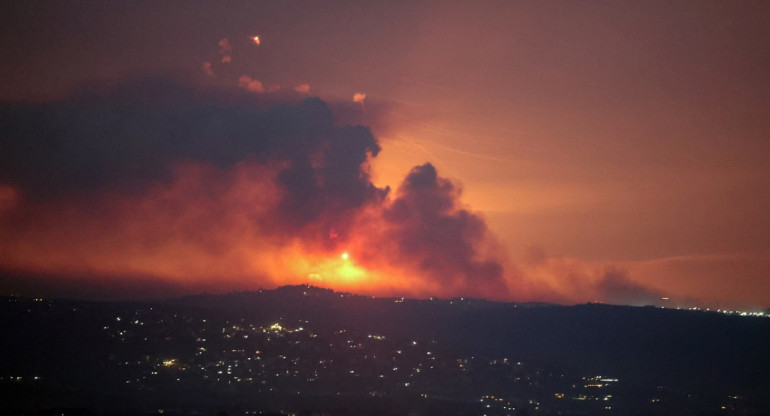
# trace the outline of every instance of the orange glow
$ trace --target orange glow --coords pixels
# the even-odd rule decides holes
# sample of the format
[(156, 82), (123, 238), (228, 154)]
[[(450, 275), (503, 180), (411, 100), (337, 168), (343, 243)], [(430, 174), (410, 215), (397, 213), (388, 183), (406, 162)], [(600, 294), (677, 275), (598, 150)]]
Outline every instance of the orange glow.
[[(136, 194), (106, 193), (46, 202), (26, 203), (12, 187), (0, 186), (0, 269), (52, 275), (70, 279), (92, 280), (105, 285), (142, 279), (189, 293), (247, 290), (305, 283), (365, 295), (423, 297), (479, 297), (497, 300), (531, 300), (573, 303), (589, 300), (612, 301), (605, 296), (620, 292), (629, 302), (665, 296), (609, 269), (609, 265), (562, 257), (555, 258), (536, 253), (518, 268), (503, 261), (506, 272), (500, 280), (482, 279), (474, 273), (442, 267), (441, 263), (451, 259), (431, 255), (432, 245), (405, 251), (398, 238), (404, 229), (387, 221), (384, 214), (400, 196), (398, 190), (381, 204), (367, 205), (344, 218), (350, 229), (326, 228), (318, 221), (295, 233), (274, 232), (273, 221), (283, 195), (277, 179), (286, 165), (242, 161), (227, 169), (201, 163), (176, 164), (173, 179), (167, 183), (152, 183)], [(500, 247), (488, 240), (472, 242), (479, 258), (501, 259)], [(261, 83), (244, 75), (242, 82), (244, 88)], [(465, 208), (461, 206), (446, 208), (451, 215)], [(435, 241), (441, 245), (452, 241)]]
[(206, 75), (210, 77), (214, 77), (215, 75), (212, 68), (212, 64), (213, 63), (207, 61), (203, 62), (201, 67)]
[(260, 37), (258, 36), (253, 36), (251, 39), (255, 45), (260, 45), (261, 43)]
[(258, 94), (262, 94), (265, 90), (264, 85), (258, 80), (252, 78), (246, 75), (244, 75), (239, 78), (239, 86), (245, 89), (250, 92)]
[[(570, 258), (551, 258), (539, 253), (518, 269), (509, 264), (502, 282), (484, 281), (457, 271), (438, 268), (421, 256), (413, 257), (403, 251), (393, 233), (399, 231), (383, 219), (383, 206), (373, 205), (350, 215), (350, 231), (329, 237), (330, 232), (313, 224), (299, 233), (288, 236), (270, 232), (272, 217), (283, 195), (276, 181), (284, 166), (241, 162), (229, 169), (220, 169), (210, 165), (192, 163), (176, 165), (174, 179), (169, 183), (154, 183), (138, 195), (107, 194), (45, 204), (26, 204), (12, 187), (0, 187), (0, 268), (59, 276), (65, 279), (92, 280), (106, 285), (140, 279), (177, 288), (188, 293), (248, 290), (306, 283), (348, 292), (379, 296), (440, 297), (470, 296), (499, 300), (534, 300), (571, 303), (594, 299), (605, 301), (608, 291), (621, 289), (630, 295), (663, 297), (599, 263), (594, 264)], [(494, 244), (478, 248), (482, 254), (496, 253)]]
[[(224, 170), (205, 164), (181, 164), (176, 166), (174, 178), (169, 184), (155, 183), (137, 195), (107, 194), (13, 209), (17, 202), (6, 202), (8, 209), (0, 218), (0, 269), (55, 275), (72, 282), (87, 280), (108, 285), (140, 279), (177, 288), (177, 293), (222, 292), (276, 287), (281, 285), (306, 283), (354, 293), (383, 296), (449, 297), (473, 295), (496, 299), (510, 298), (506, 290), (474, 283), (459, 276), (437, 276), (424, 270), (421, 264), (404, 256), (395, 241), (389, 238), (380, 207), (373, 206), (351, 216), (351, 232), (329, 241), (347, 247), (346, 251), (334, 250), (308, 236), (329, 234), (328, 230), (319, 232), (314, 225), (296, 235), (289, 236), (270, 233), (270, 216), (277, 208), (282, 193), (275, 180), (283, 167), (243, 162)], [(4, 188), (3, 201), (16, 201), (15, 193)]]
[(369, 271), (349, 260), (349, 254), (346, 252), (341, 255), (339, 259), (317, 258), (311, 266), (313, 272), (308, 274), (308, 276), (313, 275), (319, 282), (332, 287), (343, 287), (354, 288), (358, 290), (364, 289), (376, 279), (376, 273)]
[(301, 84), (294, 87), (294, 90), (299, 93), (304, 94), (308, 94), (310, 91), (310, 85), (306, 83), (305, 84)]
[[(155, 183), (138, 195), (105, 195), (72, 201), (60, 201), (47, 205), (25, 205), (13, 188), (0, 186), (0, 268), (59, 276), (65, 279), (91, 280), (104, 284), (142, 279), (177, 288), (188, 293), (251, 290), (303, 283), (355, 293), (380, 296), (439, 297), (471, 296), (499, 300), (534, 300), (570, 303), (594, 299), (605, 301), (606, 287), (635, 291), (645, 295), (661, 296), (616, 273), (607, 281), (607, 265), (589, 263), (575, 259), (537, 255), (519, 270), (509, 264), (502, 283), (480, 281), (457, 271), (439, 269), (439, 274), (421, 257), (411, 257), (403, 252), (384, 219), (381, 206), (370, 206), (350, 216), (351, 231), (328, 239), (329, 232), (311, 227), (292, 237), (270, 233), (270, 215), (277, 209), (282, 193), (275, 180), (284, 167), (241, 162), (232, 168), (223, 170), (204, 164), (181, 164), (176, 167), (173, 181), (167, 184)], [(495, 252), (494, 245), (482, 249), (484, 253)], [(315, 240), (312, 235), (323, 235), (325, 242)]]

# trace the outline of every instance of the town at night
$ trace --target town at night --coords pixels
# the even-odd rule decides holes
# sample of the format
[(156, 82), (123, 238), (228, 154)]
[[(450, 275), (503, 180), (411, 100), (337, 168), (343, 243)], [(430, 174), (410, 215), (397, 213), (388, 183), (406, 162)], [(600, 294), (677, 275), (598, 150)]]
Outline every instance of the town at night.
[(460, 415), (633, 415), (637, 414), (750, 415), (766, 414), (770, 386), (765, 375), (770, 368), (766, 348), (770, 340), (770, 317), (657, 308), (587, 304), (568, 307), (545, 304), (497, 303), (474, 299), (436, 299), (372, 298), (301, 285), (266, 291), (190, 297), (159, 302), (119, 303), (3, 298), (2, 313), (12, 320), (4, 325), (2, 380), (6, 409), (20, 414), (235, 415), (400, 415), (423, 414)]

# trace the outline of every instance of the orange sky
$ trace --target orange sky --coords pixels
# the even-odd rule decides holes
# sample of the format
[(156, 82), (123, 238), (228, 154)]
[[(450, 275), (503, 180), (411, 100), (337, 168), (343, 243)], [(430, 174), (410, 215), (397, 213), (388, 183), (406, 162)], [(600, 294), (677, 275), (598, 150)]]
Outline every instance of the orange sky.
[[(766, 213), (770, 207), (770, 118), (770, 26), (770, 9), (765, 2), (612, 2), (590, 3), (538, 2), (333, 2), (200, 2), (129, 5), (95, 2), (73, 4), (4, 4), (0, 96), (1, 100), (44, 102), (65, 97), (82, 84), (113, 85), (132, 78), (160, 75), (211, 88), (248, 91), (253, 94), (288, 93), (318, 97), (330, 103), (349, 102), (352, 119), (370, 125), (383, 150), (371, 162), (372, 181), (379, 187), (392, 186), (391, 199), (410, 169), (428, 162), (463, 191), (457, 209), (468, 208), (485, 220), (505, 273), (509, 297), (576, 302), (607, 295), (616, 279), (651, 296), (663, 294), (682, 302), (764, 308), (770, 306), (770, 222)], [(252, 268), (231, 233), (225, 237), (230, 263), (207, 258), (205, 246), (186, 247), (184, 241), (164, 246), (164, 250), (202, 253), (190, 262), (157, 264), (149, 257), (138, 263), (124, 253), (137, 243), (126, 240), (113, 249), (86, 235), (87, 243), (47, 258), (45, 246), (72, 236), (74, 224), (91, 221), (94, 228), (132, 228), (135, 216), (113, 212), (134, 212), (159, 195), (157, 185), (133, 199), (108, 204), (112, 217), (90, 221), (74, 199), (68, 199), (70, 223), (27, 232), (21, 242), (3, 243), (3, 267), (56, 273), (73, 258), (86, 257), (75, 270), (124, 276), (212, 276), (217, 279), (200, 287), (215, 287), (227, 276), (226, 290), (243, 287), (234, 276), (290, 270), (295, 258), (313, 257), (319, 250), (282, 243), (279, 256), (252, 260), (263, 266)], [(6, 183), (0, 190), (0, 209), (7, 213), (24, 192)], [(432, 288), (428, 279), (414, 295), (463, 293)], [(378, 286), (370, 284), (372, 293), (397, 293), (407, 285)], [(385, 275), (410, 274), (416, 265), (397, 272), (370, 258)], [(271, 166), (239, 165), (230, 174)], [(268, 244), (253, 237), (244, 247)], [(265, 282), (280, 283), (296, 279), (272, 277)], [(162, 239), (155, 231), (138, 237)], [(322, 253), (337, 262), (339, 254)], [(170, 214), (154, 212), (156, 220)]]

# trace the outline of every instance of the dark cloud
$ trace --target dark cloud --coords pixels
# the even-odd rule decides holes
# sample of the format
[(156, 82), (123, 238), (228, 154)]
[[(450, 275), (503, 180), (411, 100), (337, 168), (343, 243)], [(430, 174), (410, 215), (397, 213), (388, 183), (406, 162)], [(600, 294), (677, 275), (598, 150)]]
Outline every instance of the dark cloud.
[[(509, 267), (506, 281), (501, 257), (483, 219), (460, 204), (461, 190), (429, 164), (413, 167), (394, 196), (371, 182), (368, 162), (382, 150), (369, 128), (360, 124), (370, 116), (387, 118), (387, 103), (368, 102), (367, 112), (351, 101), (328, 103), (293, 92), (254, 94), (239, 90), (207, 89), (156, 77), (107, 86), (89, 86), (65, 100), (41, 103), (0, 103), (0, 241), (0, 268), (48, 273), (66, 269), (75, 274), (103, 270), (121, 279), (134, 272), (148, 280), (156, 270), (163, 269), (167, 276), (219, 273), (236, 287), (243, 275), (269, 284), (291, 264), (309, 258), (337, 258), (336, 250), (349, 250), (381, 287), (394, 292), (446, 296), (476, 296), (506, 299), (531, 292), (543, 297), (558, 292), (563, 299), (588, 297), (614, 303), (637, 304), (657, 303), (662, 294), (632, 281), (623, 272), (589, 273), (579, 265), (550, 258), (541, 248), (531, 248), (526, 264), (536, 276), (529, 287), (516, 284), (516, 272)], [(549, 281), (547, 276), (573, 276), (571, 285)], [(309, 263), (308, 270), (292, 268), (292, 273), (310, 273), (315, 266)]]
[(450, 287), (461, 287), (471, 294), (475, 288), (481, 292), (500, 290), (505, 291), (502, 265), (497, 261), (490, 259), (482, 252), (489, 239), (486, 225), (482, 218), (458, 206), (459, 190), (449, 181), (438, 176), (435, 168), (429, 163), (412, 169), (399, 189), (396, 197), (384, 214), (385, 221), (391, 228), (389, 237), (398, 242), (401, 255), (418, 263), (419, 268), (441, 283)]
[[(329, 104), (294, 92), (255, 95), (235, 88), (227, 91), (194, 87), (183, 83), (156, 78), (82, 89), (70, 98), (50, 103), (0, 103), (0, 186), (8, 203), (1, 219), (0, 267), (19, 272), (84, 274), (108, 273), (116, 280), (132, 274), (147, 277), (159, 272), (162, 279), (193, 280), (202, 286), (212, 274), (234, 285), (294, 283), (321, 268), (334, 283), (376, 287), (393, 292), (446, 296), (465, 295), (505, 298), (508, 292), (484, 219), (459, 206), (460, 190), (428, 164), (414, 167), (392, 198), (388, 188), (377, 188), (371, 181), (368, 162), (382, 150), (368, 127), (355, 123), (365, 115), (351, 102)], [(338, 264), (336, 249), (362, 254), (350, 267)], [(368, 114), (374, 118), (388, 108), (373, 101)], [(24, 241), (24, 250), (15, 250), (13, 241)]]
[(112, 190), (131, 192), (140, 190), (151, 181), (168, 181), (174, 164), (180, 162), (204, 162), (225, 169), (247, 159), (262, 163), (281, 163), (285, 166), (280, 175), (280, 183), (286, 192), (279, 212), (291, 226), (302, 227), (325, 214), (334, 213), (339, 215), (382, 197), (386, 191), (377, 189), (371, 184), (366, 166), (367, 157), (379, 154), (380, 146), (366, 127), (337, 127), (330, 107), (315, 97), (291, 104), (258, 101), (220, 92), (205, 91), (163, 79), (145, 79), (123, 84), (104, 90), (95, 89), (85, 90), (68, 100), (37, 105), (31, 104), (5, 103), (0, 108), (0, 148), (0, 182), (18, 187), (28, 198), (43, 199), (67, 193)]

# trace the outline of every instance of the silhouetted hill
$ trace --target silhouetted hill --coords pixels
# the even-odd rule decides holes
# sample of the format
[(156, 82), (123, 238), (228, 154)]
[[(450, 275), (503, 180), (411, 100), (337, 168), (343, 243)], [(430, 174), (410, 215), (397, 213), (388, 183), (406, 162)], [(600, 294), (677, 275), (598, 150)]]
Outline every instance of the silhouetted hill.
[(541, 303), (503, 303), (469, 298), (421, 300), (359, 296), (298, 284), (266, 291), (194, 296), (168, 301), (169, 304), (218, 309), (239, 316), (271, 320), (290, 319), (312, 316), (315, 324), (330, 327), (342, 325), (361, 331), (389, 331), (408, 337), (413, 334), (425, 334), (469, 353), (490, 356), (518, 356), (557, 366), (630, 376), (646, 382), (658, 381), (662, 384), (673, 385), (679, 383), (713, 385), (725, 384), (742, 388), (770, 388), (770, 342), (770, 319), (750, 318), (713, 312), (597, 304), (566, 306)]
[(704, 414), (761, 414), (770, 407), (770, 319), (709, 312), (593, 304), (571, 306), (505, 303), (465, 298), (420, 300), (361, 296), (301, 285), (254, 292), (193, 296), (153, 302), (101, 302), (8, 298), (0, 298), (0, 397), (20, 413), (64, 408), (110, 415), (118, 407), (133, 415), (157, 408), (180, 414), (211, 414), (217, 410), (278, 412), (289, 409), (326, 409), (327, 414), (474, 414), (485, 397), (504, 397), (508, 407), (543, 414), (593, 414), (603, 408), (589, 400), (612, 400), (614, 414)]

